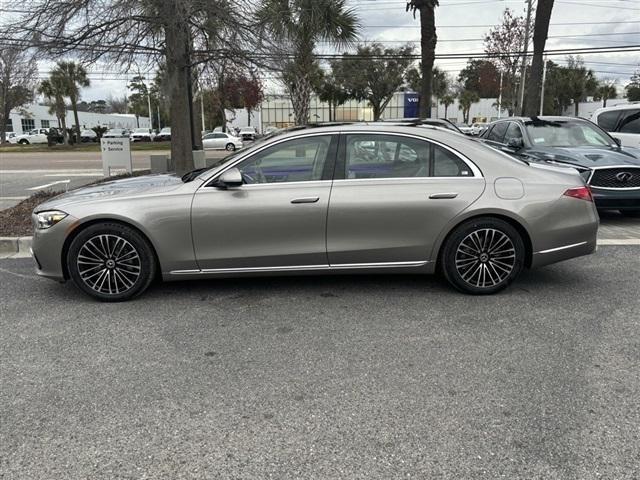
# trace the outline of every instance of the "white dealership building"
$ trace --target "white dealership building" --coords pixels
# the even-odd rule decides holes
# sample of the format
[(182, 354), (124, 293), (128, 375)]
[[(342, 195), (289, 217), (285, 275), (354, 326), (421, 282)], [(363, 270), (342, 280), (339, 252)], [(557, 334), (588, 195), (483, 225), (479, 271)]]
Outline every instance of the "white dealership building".
[[(55, 114), (49, 113), (49, 106), (34, 104), (19, 108), (11, 111), (7, 128), (7, 132), (14, 132), (18, 134), (26, 133), (31, 130), (38, 128), (60, 127), (58, 120)], [(78, 112), (79, 121), (81, 129), (89, 129), (97, 126), (101, 126), (109, 128), (124, 128), (128, 129), (139, 128), (149, 128), (150, 124), (148, 117), (137, 117), (132, 114), (108, 114), (88, 112)], [(69, 129), (75, 126), (75, 121), (73, 111), (67, 109), (66, 116), (66, 124)]]

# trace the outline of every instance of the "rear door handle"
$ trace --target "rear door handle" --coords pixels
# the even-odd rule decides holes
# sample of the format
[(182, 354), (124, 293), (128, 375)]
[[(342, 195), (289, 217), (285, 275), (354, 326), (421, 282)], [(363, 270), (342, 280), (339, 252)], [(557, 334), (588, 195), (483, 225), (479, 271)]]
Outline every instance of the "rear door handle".
[(450, 192), (452, 193), (437, 193), (429, 195), (430, 200), (431, 199), (452, 199), (457, 197), (459, 193)]
[(315, 203), (319, 201), (319, 197), (315, 196), (317, 197), (307, 197), (292, 199), (291, 202), (293, 204), (312, 203)]

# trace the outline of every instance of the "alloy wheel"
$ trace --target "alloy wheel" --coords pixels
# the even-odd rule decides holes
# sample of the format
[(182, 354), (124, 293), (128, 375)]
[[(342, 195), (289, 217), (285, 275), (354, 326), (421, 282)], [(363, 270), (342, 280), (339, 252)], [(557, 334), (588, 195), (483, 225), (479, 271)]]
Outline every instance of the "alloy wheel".
[(86, 286), (99, 293), (108, 295), (121, 294), (131, 289), (139, 279), (142, 267), (139, 253), (133, 245), (121, 236), (110, 234), (102, 234), (89, 238), (81, 247), (77, 256), (77, 264), (78, 274)]
[(513, 242), (505, 233), (493, 228), (482, 228), (474, 231), (467, 235), (459, 244), (455, 254), (455, 267), (462, 280), (473, 287), (482, 288), (489, 288), (494, 287), (507, 279), (514, 269), (516, 264), (516, 252)]

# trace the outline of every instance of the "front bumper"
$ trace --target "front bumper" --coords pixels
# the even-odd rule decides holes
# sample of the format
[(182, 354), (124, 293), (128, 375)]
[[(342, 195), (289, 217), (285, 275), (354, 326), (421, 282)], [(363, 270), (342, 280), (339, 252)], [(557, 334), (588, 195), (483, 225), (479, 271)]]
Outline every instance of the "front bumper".
[(596, 206), (599, 209), (612, 209), (617, 210), (636, 209), (640, 209), (640, 189), (619, 189), (603, 189), (595, 187), (590, 187), (593, 195)]
[(59, 281), (66, 281), (62, 257), (65, 244), (65, 241), (78, 224), (78, 220), (70, 215), (47, 230), (41, 230), (35, 229), (32, 244), (32, 252), (36, 265), (36, 273), (41, 276)]

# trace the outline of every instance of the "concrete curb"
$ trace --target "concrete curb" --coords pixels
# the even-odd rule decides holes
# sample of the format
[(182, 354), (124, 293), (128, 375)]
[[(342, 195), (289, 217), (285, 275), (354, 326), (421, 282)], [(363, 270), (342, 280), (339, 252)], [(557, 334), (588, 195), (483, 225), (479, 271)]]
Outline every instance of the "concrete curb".
[(0, 255), (25, 254), (29, 254), (32, 243), (32, 237), (0, 237)]

